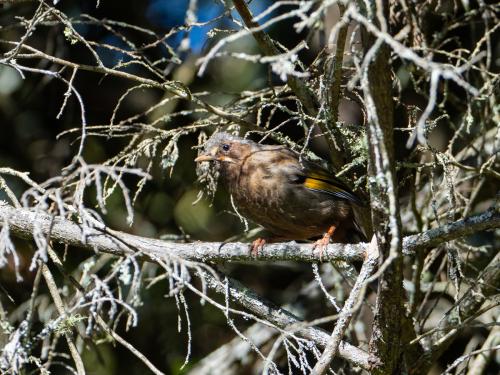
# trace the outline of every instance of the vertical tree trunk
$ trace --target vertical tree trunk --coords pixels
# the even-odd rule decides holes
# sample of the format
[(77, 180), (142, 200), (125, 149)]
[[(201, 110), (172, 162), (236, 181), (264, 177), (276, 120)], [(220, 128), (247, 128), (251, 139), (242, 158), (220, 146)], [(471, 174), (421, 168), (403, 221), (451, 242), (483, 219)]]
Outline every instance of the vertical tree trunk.
[[(393, 112), (392, 85), (389, 48), (373, 37), (365, 35), (364, 40), (365, 55), (370, 60), (363, 74), (362, 84), (368, 115), (369, 175), (373, 228), (378, 242), (380, 257), (380, 274), (373, 331), (370, 343), (370, 353), (381, 361), (373, 364), (373, 374), (401, 374), (401, 339), (402, 333), (401, 322), (404, 317), (403, 302), (401, 240), (401, 229), (395, 172), (393, 137)], [(373, 22), (386, 32), (385, 21), (377, 16), (383, 14), (387, 20), (388, 1), (377, 1), (371, 12)]]

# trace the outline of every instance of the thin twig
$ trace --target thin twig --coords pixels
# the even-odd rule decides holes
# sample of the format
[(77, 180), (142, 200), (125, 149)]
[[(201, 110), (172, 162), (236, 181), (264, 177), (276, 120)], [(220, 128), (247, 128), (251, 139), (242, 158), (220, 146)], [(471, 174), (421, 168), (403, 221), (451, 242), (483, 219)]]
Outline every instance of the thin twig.
[(341, 311), (337, 322), (333, 331), (329, 342), (318, 361), (314, 367), (310, 375), (322, 375), (327, 372), (332, 360), (338, 351), (339, 345), (354, 313), (354, 308), (358, 300), (363, 297), (367, 284), (367, 280), (374, 271), (378, 263), (379, 256), (376, 238), (374, 235), (370, 244), (367, 250), (367, 256), (360, 271), (359, 275), (344, 306)]
[[(46, 264), (42, 263), (41, 266), (43, 275), (57, 310), (60, 316), (66, 316), (67, 314), (66, 309), (63, 302), (58, 290), (57, 286), (49, 269)], [(78, 375), (85, 375), (85, 368), (82, 360), (77, 348), (68, 332), (65, 332), (64, 335), (69, 348), (70, 352), (75, 364)]]

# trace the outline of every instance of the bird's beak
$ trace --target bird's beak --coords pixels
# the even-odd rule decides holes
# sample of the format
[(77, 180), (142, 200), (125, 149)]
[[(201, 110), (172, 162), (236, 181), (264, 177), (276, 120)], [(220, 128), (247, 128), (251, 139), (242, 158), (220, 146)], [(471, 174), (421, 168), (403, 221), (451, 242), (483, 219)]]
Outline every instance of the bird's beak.
[(198, 163), (199, 162), (214, 161), (218, 159), (216, 156), (217, 154), (217, 147), (213, 147), (204, 154), (199, 155), (198, 157), (193, 160)]
[(212, 161), (217, 160), (214, 156), (208, 155), (201, 155), (194, 159), (194, 161), (198, 163), (199, 162)]
[(214, 147), (213, 149), (209, 150), (209, 152), (205, 154), (200, 155), (196, 158), (193, 160), (196, 162), (216, 161), (232, 163), (236, 163), (236, 160), (227, 156), (221, 155), (217, 156), (218, 147)]
[(237, 163), (235, 159), (225, 156), (219, 156), (205, 155), (201, 155), (194, 159), (195, 162), (215, 161), (225, 162), (230, 163)]

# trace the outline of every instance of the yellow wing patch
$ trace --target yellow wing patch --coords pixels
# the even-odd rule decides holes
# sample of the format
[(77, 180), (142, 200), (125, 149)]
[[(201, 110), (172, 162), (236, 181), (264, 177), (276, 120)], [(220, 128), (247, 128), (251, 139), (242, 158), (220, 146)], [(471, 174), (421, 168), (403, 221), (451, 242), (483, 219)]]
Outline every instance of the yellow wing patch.
[(307, 176), (315, 179), (326, 180), (332, 180), (332, 175), (328, 172), (324, 171), (320, 169), (315, 169), (311, 170), (307, 170), (306, 175), (307, 173)]
[(333, 185), (333, 184), (320, 180), (313, 178), (306, 178), (304, 182), (304, 186), (307, 188), (315, 190), (322, 190), (328, 192), (336, 193), (345, 191), (344, 190), (344, 189), (338, 187)]
[(350, 201), (362, 207), (363, 202), (340, 180), (327, 171), (319, 168), (308, 168), (304, 171), (305, 179), (303, 182), (303, 186), (308, 189), (329, 194), (338, 199)]

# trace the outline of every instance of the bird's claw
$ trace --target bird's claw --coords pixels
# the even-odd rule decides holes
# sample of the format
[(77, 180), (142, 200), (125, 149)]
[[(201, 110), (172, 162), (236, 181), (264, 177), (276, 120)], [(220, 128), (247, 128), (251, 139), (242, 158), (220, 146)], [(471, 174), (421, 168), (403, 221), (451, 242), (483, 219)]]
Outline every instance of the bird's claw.
[(332, 236), (335, 231), (335, 226), (331, 226), (321, 239), (317, 240), (314, 244), (313, 247), (313, 251), (317, 248), (319, 248), (319, 260), (322, 261), (322, 257), (325, 250), (329, 243)]
[(257, 257), (260, 250), (262, 250), (266, 242), (266, 240), (261, 238), (257, 238), (256, 240), (252, 242), (250, 249), (250, 252), (252, 256)]

